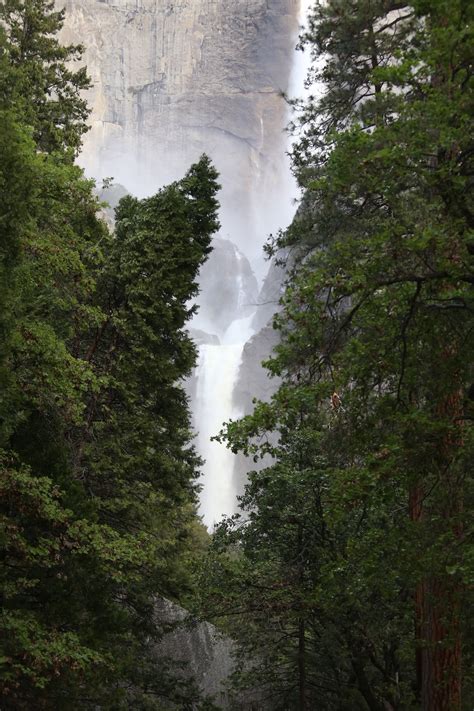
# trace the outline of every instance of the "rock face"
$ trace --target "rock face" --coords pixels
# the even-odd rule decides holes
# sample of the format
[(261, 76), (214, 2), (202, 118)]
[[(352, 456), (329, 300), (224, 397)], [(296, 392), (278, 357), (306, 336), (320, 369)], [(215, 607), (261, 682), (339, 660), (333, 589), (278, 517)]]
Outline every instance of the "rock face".
[(251, 257), (257, 252), (272, 226), (260, 219), (264, 206), (275, 227), (281, 227), (289, 206), (281, 201), (287, 191), (280, 181), (289, 179), (280, 166), (285, 160), (286, 138), (282, 132), (286, 122), (286, 105), (280, 93), (288, 88), (292, 66), (300, 0), (115, 0), (66, 0), (66, 19), (62, 41), (84, 43), (86, 65), (94, 83), (87, 99), (92, 108), (91, 129), (85, 140), (82, 161), (88, 172), (96, 177), (112, 176), (135, 194), (150, 194), (158, 186), (176, 178), (204, 151), (212, 157), (221, 173), (224, 189), (222, 196), (224, 236), (230, 235)]
[(268, 359), (278, 342), (278, 334), (269, 323), (253, 336), (244, 346), (240, 368), (234, 392), (234, 400), (237, 407), (245, 414), (251, 413), (253, 409), (252, 402), (254, 398), (267, 402), (278, 388), (279, 382), (277, 378), (271, 378), (261, 366), (262, 361)]
[(256, 312), (252, 321), (252, 326), (256, 332), (265, 327), (272, 322), (274, 316), (280, 309), (279, 301), (284, 290), (284, 285), (286, 274), (286, 270), (281, 264), (281, 260), (284, 255), (279, 255), (277, 259), (272, 259), (266, 276), (263, 282), (262, 287), (259, 293)]
[[(243, 349), (241, 362), (234, 390), (233, 398), (235, 407), (243, 414), (251, 414), (253, 410), (253, 400), (257, 399), (265, 402), (269, 401), (280, 385), (280, 379), (276, 377), (271, 377), (261, 364), (270, 357), (280, 338), (279, 332), (272, 327), (273, 316), (280, 310), (279, 300), (283, 291), (286, 274), (286, 270), (281, 264), (281, 259), (286, 255), (280, 254), (277, 259), (272, 260), (258, 297), (257, 306), (252, 319), (251, 326), (255, 333), (245, 345)], [(262, 460), (255, 461), (240, 454), (236, 458), (233, 474), (233, 479), (236, 492), (239, 496), (243, 494), (249, 470), (258, 470), (271, 464), (270, 458), (266, 457)]]
[(279, 341), (280, 333), (272, 327), (273, 316), (280, 310), (279, 300), (283, 291), (286, 274), (286, 270), (281, 264), (281, 259), (285, 256), (282, 254), (271, 261), (267, 275), (260, 290), (257, 301), (257, 307), (254, 311), (251, 323), (254, 334), (244, 346), (238, 377), (235, 385), (234, 400), (236, 406), (243, 414), (250, 414), (253, 409), (253, 399), (268, 401), (278, 388), (280, 383), (278, 378), (269, 376), (268, 372), (262, 367), (261, 363), (269, 358)]
[(214, 626), (206, 622), (196, 622), (188, 621), (189, 617), (185, 610), (165, 599), (159, 599), (156, 603), (156, 614), (160, 625), (168, 624), (172, 626), (172, 630), (164, 636), (157, 650), (158, 659), (163, 657), (170, 659), (181, 667), (184, 674), (195, 680), (204, 696), (213, 698), (220, 709), (229, 709), (229, 701), (225, 687), (226, 682), (234, 667), (232, 656), (234, 646), (231, 640), (222, 635)]
[[(279, 339), (279, 333), (273, 329), (270, 322), (254, 335), (244, 346), (238, 376), (234, 388), (233, 396), (235, 407), (243, 414), (250, 414), (253, 410), (253, 398), (268, 402), (279, 387), (279, 379), (275, 377), (271, 378), (261, 364), (265, 360), (269, 358)], [(268, 458), (255, 462), (251, 459), (239, 453), (235, 459), (233, 474), (234, 489), (239, 497), (243, 494), (249, 470), (258, 470), (272, 463)]]
[(126, 188), (122, 185), (115, 183), (109, 185), (104, 187), (99, 191), (98, 196), (100, 200), (107, 203), (108, 207), (111, 211), (113, 217), (113, 210), (117, 207), (120, 200), (129, 194)]
[[(236, 666), (234, 656), (237, 650), (234, 642), (218, 631), (216, 627), (206, 622), (193, 621), (185, 610), (168, 600), (161, 598), (156, 601), (155, 613), (160, 626), (170, 626), (170, 631), (164, 635), (156, 651), (158, 660), (166, 659), (177, 665), (175, 669), (178, 675), (194, 680), (206, 700), (212, 700), (213, 708), (229, 711), (273, 711), (270, 703), (258, 689), (251, 689), (239, 694), (237, 698), (229, 692), (229, 678)], [(168, 711), (179, 710), (176, 706), (170, 707)]]
[(208, 260), (201, 269), (199, 280), (200, 292), (199, 302), (200, 310), (193, 324), (207, 331), (215, 330), (222, 334), (234, 320), (243, 318), (252, 314), (258, 299), (258, 284), (248, 259), (231, 241), (217, 238), (213, 240), (213, 249)]

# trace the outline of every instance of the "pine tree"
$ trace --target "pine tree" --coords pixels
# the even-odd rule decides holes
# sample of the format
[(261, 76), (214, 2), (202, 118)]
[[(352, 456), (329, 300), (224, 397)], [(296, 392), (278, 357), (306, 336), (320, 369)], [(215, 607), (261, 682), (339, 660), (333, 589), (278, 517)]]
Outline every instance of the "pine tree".
[(154, 607), (157, 594), (180, 599), (190, 586), (189, 557), (197, 548), (196, 483), (199, 461), (191, 445), (188, 405), (180, 383), (193, 365), (196, 351), (184, 328), (192, 312), (186, 301), (197, 292), (196, 273), (208, 253), (212, 235), (217, 228), (216, 173), (205, 157), (182, 180), (145, 202), (130, 200), (122, 205), (115, 237), (102, 221), (93, 185), (71, 161), (85, 127), (86, 107), (78, 92), (87, 85), (84, 70), (74, 73), (66, 65), (78, 48), (61, 48), (55, 36), (63, 18), (49, 4), (12, 2), (1, 6), (0, 105), (2, 132), (0, 139), (0, 289), (1, 305), (0, 386), (1, 587), (2, 591), (0, 694), (2, 709), (168, 708), (171, 703), (185, 709), (199, 703), (197, 688), (155, 652), (162, 632)]
[(32, 198), (22, 209), (28, 218), (19, 224), (21, 237), (11, 298), (10, 341), (1, 364), (10, 384), (2, 399), (2, 516), (6, 535), (2, 542), (4, 595), (2, 704), (7, 708), (52, 708), (92, 707), (121, 708), (129, 704), (160, 708), (164, 698), (184, 706), (197, 699), (196, 689), (156, 659), (155, 646), (162, 632), (153, 610), (157, 594), (179, 599), (190, 587), (188, 555), (195, 545), (195, 484), (199, 461), (192, 447), (187, 400), (180, 384), (194, 364), (195, 348), (183, 328), (192, 312), (187, 299), (196, 292), (196, 274), (209, 249), (212, 232), (217, 228), (216, 174), (205, 157), (183, 180), (142, 203), (130, 198), (120, 207), (115, 240), (97, 217), (98, 204), (79, 168), (37, 153), (31, 139), (25, 140), (29, 151), (28, 176)]
[[(463, 393), (468, 386), (470, 377), (464, 348), (469, 348), (469, 286), (471, 280), (468, 232), (472, 221), (472, 203), (469, 196), (470, 149), (469, 108), (473, 103), (469, 68), (473, 62), (465, 45), (472, 31), (472, 16), (466, 3), (448, 7), (442, 2), (425, 7), (418, 5), (387, 16), (386, 23), (410, 23), (409, 46), (403, 51), (404, 32), (393, 31), (393, 40), (401, 47), (389, 62), (374, 61), (371, 75), (373, 88), (353, 118), (353, 126), (334, 140), (334, 151), (316, 173), (317, 233), (339, 241), (331, 264), (325, 265), (326, 273), (336, 275), (324, 286), (355, 302), (346, 322), (359, 309), (369, 312), (370, 304), (383, 296), (391, 317), (390, 329), (377, 308), (370, 322), (357, 313), (363, 339), (371, 345), (362, 374), (366, 389), (370, 387), (371, 369), (383, 342), (373, 329), (374, 324), (388, 336), (386, 374), (378, 376), (379, 385), (390, 389), (388, 378), (393, 378), (398, 406), (413, 413), (428, 409), (432, 427), (447, 428), (437, 436), (437, 451), (425, 452), (435, 470), (428, 473), (418, 462), (408, 487), (411, 520), (425, 522), (428, 545), (436, 549), (435, 541), (447, 536), (460, 538), (462, 527), (463, 474), (454, 463), (470, 443), (464, 437)], [(440, 573), (432, 572), (433, 560), (427, 566), (426, 579), (417, 586), (416, 600), (419, 692), (423, 708), (460, 708), (461, 645), (459, 611), (460, 582), (441, 572), (447, 561), (442, 557)], [(451, 493), (448, 506), (429, 490), (438, 476)], [(418, 448), (425, 448), (429, 429), (420, 426)], [(365, 37), (380, 32), (381, 22), (367, 27)], [(342, 334), (339, 323), (330, 341), (330, 351)], [(415, 26), (410, 18), (426, 12), (424, 23)], [(331, 88), (321, 103), (323, 117), (331, 98)], [(396, 361), (388, 354), (395, 343), (401, 344)], [(422, 377), (419, 361), (430, 365)], [(416, 364), (410, 377), (410, 355)], [(345, 279), (354, 285), (345, 291)], [(414, 342), (409, 343), (408, 333), (413, 331)], [(336, 11), (333, 28), (341, 18)], [(360, 174), (350, 174), (351, 164)]]
[[(279, 566), (287, 555), (278, 538), (289, 500), (296, 501), (295, 511), (305, 512), (300, 499), (276, 493), (282, 469), (308, 504), (321, 486), (320, 509), (304, 518), (306, 530), (326, 525), (326, 545), (304, 549), (311, 589), (308, 615), (327, 631), (318, 637), (328, 659), (337, 659), (329, 686), (307, 654), (306, 686), (316, 688), (290, 700), (292, 709), (349, 703), (349, 707), (461, 709), (461, 686), (465, 691), (464, 708), (470, 708), (469, 661), (462, 678), (461, 647), (470, 655), (468, 638), (461, 638), (472, 608), (470, 550), (466, 537), (466, 506), (473, 505), (468, 465), (473, 443), (467, 394), (472, 380), (472, 58), (469, 48), (474, 20), (470, 3), (412, 3), (409, 7), (387, 2), (334, 2), (316, 4), (307, 38), (320, 67), (312, 73), (327, 89), (321, 100), (312, 99), (302, 112), (303, 136), (295, 150), (295, 167), (305, 190), (304, 214), (276, 246), (291, 250), (295, 263), (282, 302), (284, 309), (277, 321), (283, 340), (269, 366), (284, 382), (270, 406), (258, 406), (252, 418), (228, 425), (227, 434), (231, 447), (266, 454), (265, 433), (276, 430), (280, 438), (275, 467), (253, 474), (244, 500), (249, 523), (232, 526), (227, 549), (243, 569), (268, 541), (276, 540), (274, 578), (262, 577), (266, 590), (280, 590)], [(255, 657), (267, 659), (263, 629), (271, 626), (244, 608), (241, 616), (263, 641)], [(302, 600), (296, 576), (290, 575), (294, 607)], [(301, 451), (309, 457), (302, 471), (294, 453)], [(276, 622), (281, 608), (268, 605), (267, 615)], [(360, 695), (348, 702), (346, 694), (355, 687)], [(311, 645), (311, 633), (305, 632), (305, 646)]]
[(55, 10), (54, 3), (47, 0), (7, 0), (0, 5), (0, 21), (5, 31), (5, 41), (2, 48), (3, 60), (8, 66), (8, 81), (1, 81), (0, 87), (3, 97), (21, 118), (22, 122), (32, 127), (35, 142), (40, 150), (49, 153), (53, 151), (69, 151), (69, 157), (73, 157), (79, 150), (82, 136), (87, 130), (86, 120), (89, 112), (86, 101), (80, 93), (91, 85), (84, 66), (74, 71), (72, 62), (81, 60), (82, 46), (62, 46), (57, 37), (64, 21), (64, 10)]

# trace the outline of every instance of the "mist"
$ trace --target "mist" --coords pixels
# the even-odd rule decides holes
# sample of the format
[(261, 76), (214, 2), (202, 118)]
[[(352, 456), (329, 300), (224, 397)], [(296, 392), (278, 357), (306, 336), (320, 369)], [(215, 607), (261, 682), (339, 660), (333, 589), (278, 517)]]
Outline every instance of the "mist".
[(224, 515), (235, 512), (238, 487), (234, 475), (234, 456), (224, 445), (211, 441), (226, 420), (245, 414), (236, 404), (235, 390), (245, 346), (256, 333), (255, 318), (261, 298), (259, 292), (269, 267), (261, 250), (269, 235), (289, 225), (295, 212), (298, 190), (290, 169), (291, 138), (285, 131), (291, 116), (284, 96), (301, 96), (308, 58), (294, 49), (310, 0), (275, 0), (270, 10), (265, 2), (255, 8), (255, 18), (244, 15), (251, 10), (232, 2), (209, 8), (198, 0), (190, 6), (174, 6), (170, 13), (165, 2), (158, 2), (141, 14), (134, 4), (106, 5), (89, 18), (85, 2), (79, 18), (72, 3), (66, 13), (65, 41), (78, 41), (80, 34), (92, 39), (86, 50), (86, 61), (94, 83), (88, 99), (92, 107), (91, 131), (87, 135), (81, 160), (87, 174), (100, 181), (108, 177), (139, 198), (151, 195), (164, 185), (182, 177), (192, 163), (206, 152), (220, 173), (221, 229), (200, 279), (199, 313), (189, 327), (200, 351), (196, 372), (187, 387), (190, 393), (197, 447), (204, 460), (200, 513), (209, 528)]

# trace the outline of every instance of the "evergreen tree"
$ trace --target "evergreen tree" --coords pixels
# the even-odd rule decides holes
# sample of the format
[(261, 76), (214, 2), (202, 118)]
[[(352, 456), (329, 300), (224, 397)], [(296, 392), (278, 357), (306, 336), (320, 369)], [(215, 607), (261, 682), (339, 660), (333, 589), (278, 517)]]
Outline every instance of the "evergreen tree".
[[(266, 454), (265, 432), (276, 430), (280, 437), (274, 467), (253, 474), (243, 502), (248, 521), (228, 523), (222, 534), (236, 572), (229, 577), (234, 590), (244, 587), (239, 574), (275, 540), (273, 568), (265, 567), (259, 582), (275, 604), (265, 608), (265, 621), (243, 605), (241, 620), (249, 623), (256, 657), (268, 670), (267, 632), (273, 637), (276, 653), (286, 649), (282, 668), (270, 683), (283, 708), (381, 708), (466, 709), (472, 705), (470, 640), (464, 635), (472, 608), (472, 571), (467, 510), (473, 504), (468, 462), (472, 456), (471, 404), (468, 398), (472, 379), (472, 54), (473, 10), (471, 2), (444, 3), (334, 2), (316, 4), (307, 38), (319, 67), (313, 74), (327, 89), (320, 101), (312, 98), (302, 113), (303, 136), (295, 151), (295, 167), (306, 191), (304, 215), (278, 243), (298, 258), (283, 298), (284, 311), (277, 321), (283, 341), (268, 367), (284, 381), (270, 406), (258, 405), (253, 416), (226, 428), (231, 447)], [(296, 532), (299, 519), (308, 541), (300, 561), (309, 586), (299, 585), (280, 536), (290, 504)], [(282, 608), (277, 598), (282, 588), (292, 591), (284, 609), (298, 610), (305, 627), (299, 648), (306, 667), (295, 665), (296, 624), (286, 648), (277, 633)], [(277, 694), (290, 685), (278, 683), (290, 668), (295, 683), (290, 698)], [(319, 633), (315, 647), (324, 650), (315, 663), (311, 619)], [(226, 601), (217, 566), (216, 599)], [(337, 661), (326, 677), (327, 663), (317, 666), (321, 658)], [(281, 567), (287, 567), (290, 575), (282, 578)], [(287, 543), (296, 538), (288, 530)], [(467, 659), (461, 667), (462, 647)]]
[[(99, 297), (104, 317), (93, 333), (91, 342), (84, 339), (77, 343), (79, 351), (103, 382), (103, 387), (93, 394), (88, 404), (86, 418), (87, 426), (73, 435), (77, 438), (75, 467), (87, 481), (87, 486), (104, 508), (103, 516), (108, 520), (120, 520), (119, 527), (137, 527), (145, 504), (159, 489), (162, 500), (154, 502), (162, 512), (162, 522), (169, 518), (173, 523), (161, 543), (181, 526), (176, 519), (190, 517), (195, 499), (195, 479), (199, 462), (192, 446), (187, 400), (182, 385), (195, 363), (196, 349), (184, 327), (195, 309), (188, 302), (197, 292), (196, 274), (209, 251), (211, 236), (217, 229), (217, 173), (204, 156), (181, 181), (165, 188), (156, 195), (141, 201), (128, 197), (121, 200), (116, 213), (116, 237), (108, 246), (108, 255), (99, 279)], [(147, 526), (159, 525), (161, 518), (154, 513), (154, 522), (147, 521)], [(172, 580), (174, 572), (169, 570), (168, 581)], [(190, 508), (186, 517), (183, 508)]]
[(102, 220), (93, 185), (71, 161), (83, 133), (86, 108), (78, 93), (86, 84), (84, 70), (74, 73), (65, 66), (77, 48), (61, 48), (55, 36), (63, 17), (49, 5), (34, 2), (2, 4), (0, 107), (3, 128), (0, 138), (0, 295), (1, 301), (0, 396), (1, 582), (2, 593), (0, 691), (2, 709), (57, 708), (190, 708), (200, 697), (194, 685), (157, 654), (156, 646), (163, 629), (153, 610), (157, 594), (180, 599), (190, 588), (189, 561), (200, 533), (195, 512), (196, 480), (199, 461), (191, 445), (188, 406), (180, 383), (194, 364), (196, 350), (183, 329), (192, 312), (186, 301), (197, 292), (196, 273), (209, 251), (211, 237), (217, 228), (216, 173), (205, 157), (182, 180), (145, 201), (126, 200), (120, 208), (116, 236), (111, 236)]
[(153, 611), (157, 594), (179, 599), (189, 588), (188, 555), (195, 546), (195, 483), (199, 462), (191, 445), (188, 406), (180, 383), (194, 363), (195, 348), (183, 329), (192, 311), (186, 303), (196, 290), (196, 273), (209, 249), (211, 234), (217, 227), (216, 174), (205, 157), (181, 181), (142, 203), (128, 198), (119, 209), (116, 238), (111, 238), (96, 214), (98, 205), (77, 167), (37, 154), (30, 139), (29, 184), (33, 194), (20, 230), (22, 238), (12, 296), (10, 345), (2, 363), (9, 385), (2, 402), (2, 514), (6, 536), (2, 542), (4, 587), (2, 704), (7, 708), (71, 708), (79, 703), (84, 707), (162, 707), (163, 698), (186, 707), (198, 692), (156, 658), (155, 646), (163, 630)]
[(80, 255), (105, 229), (95, 216), (98, 205), (79, 169), (38, 154), (26, 128), (18, 123), (13, 113), (6, 113), (0, 162), (3, 183), (2, 224), (5, 230), (5, 243), (15, 245), (2, 273), (2, 293), (6, 293), (2, 315), (5, 326), (1, 357), (2, 391), (0, 414), (2, 553), (2, 645), (1, 694), (3, 708), (50, 708), (65, 692), (72, 705), (86, 669), (96, 668), (99, 676), (107, 664), (103, 651), (110, 644), (110, 631), (96, 624), (103, 598), (94, 597), (98, 587), (87, 573), (100, 566), (105, 579), (114, 571), (110, 561), (112, 542), (107, 530), (96, 528), (84, 490), (70, 475), (67, 443), (63, 435), (69, 423), (79, 420), (83, 409), (82, 392), (94, 380), (92, 372), (68, 353), (67, 342), (77, 320), (89, 317), (82, 307), (92, 288)]
[(40, 150), (49, 153), (53, 151), (68, 152), (69, 159), (79, 152), (82, 136), (87, 130), (86, 121), (89, 111), (85, 100), (80, 93), (91, 85), (84, 66), (74, 71), (72, 62), (81, 60), (82, 46), (62, 46), (57, 37), (64, 21), (64, 10), (55, 10), (54, 2), (47, 0), (7, 0), (0, 5), (0, 22), (5, 31), (5, 40), (1, 48), (4, 63), (8, 66), (8, 78), (4, 75), (0, 81), (1, 98), (21, 116), (22, 123), (32, 127), (35, 142)]

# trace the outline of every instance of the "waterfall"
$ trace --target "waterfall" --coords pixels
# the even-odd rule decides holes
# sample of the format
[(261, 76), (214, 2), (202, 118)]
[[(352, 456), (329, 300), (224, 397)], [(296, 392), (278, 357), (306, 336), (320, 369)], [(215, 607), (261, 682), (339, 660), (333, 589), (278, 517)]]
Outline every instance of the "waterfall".
[[(205, 525), (210, 529), (225, 515), (233, 514), (237, 508), (237, 487), (234, 478), (235, 455), (223, 444), (212, 440), (222, 429), (225, 422), (237, 419), (246, 413), (237, 410), (234, 400), (234, 393), (245, 345), (254, 334), (251, 324), (255, 314), (255, 308), (244, 318), (237, 318), (230, 323), (220, 340), (220, 344), (205, 344), (200, 346), (197, 370), (197, 388), (193, 405), (198, 451), (204, 460), (200, 506), (200, 514)], [(269, 233), (287, 226), (293, 218), (298, 190), (296, 182), (291, 173), (289, 157), (282, 151), (280, 159), (275, 161), (278, 175), (267, 193), (258, 195), (255, 204), (254, 225), (256, 234), (260, 234), (262, 246)], [(290, 73), (288, 92), (290, 96), (306, 94), (303, 87), (310, 59), (307, 53), (295, 52), (292, 69)], [(236, 271), (227, 275), (228, 280), (234, 280), (238, 292), (237, 311), (248, 305), (241, 268), (242, 260), (242, 245), (239, 239), (236, 254)], [(306, 25), (307, 15), (313, 0), (301, 0), (298, 19), (300, 27)], [(207, 332), (219, 332), (204, 309), (196, 320), (205, 323)], [(261, 258), (256, 257), (252, 264), (253, 269), (261, 279), (262, 275)], [(264, 143), (265, 123), (260, 117), (261, 144)], [(252, 169), (260, 174), (262, 166), (255, 164)], [(290, 150), (293, 139), (289, 137), (287, 146)]]
[(236, 409), (233, 400), (234, 389), (245, 344), (252, 335), (251, 323), (253, 314), (245, 318), (234, 320), (224, 334), (220, 344), (204, 344), (200, 346), (197, 368), (197, 387), (194, 411), (194, 419), (197, 432), (197, 448), (204, 460), (200, 511), (204, 524), (211, 529), (221, 518), (223, 514), (232, 514), (236, 508), (236, 488), (233, 476), (235, 456), (224, 444), (211, 440), (222, 428), (224, 422), (240, 417), (243, 413)]
[(200, 503), (200, 511), (204, 524), (212, 528), (224, 512), (230, 512), (234, 509), (235, 491), (230, 478), (233, 466), (232, 454), (223, 444), (210, 440), (214, 435), (218, 433), (224, 421), (233, 415), (232, 404), (233, 388), (241, 358), (242, 346), (238, 345), (202, 345), (199, 349), (197, 372), (198, 385), (197, 390), (195, 419), (198, 432), (197, 442), (199, 451), (205, 461), (203, 486)]
[(114, 3), (91, 0), (66, 0), (66, 22), (61, 36), (65, 43), (79, 44), (87, 37), (84, 61), (93, 79), (88, 98), (92, 112), (81, 161), (88, 175), (99, 179), (113, 175), (118, 190), (144, 197), (181, 176), (204, 151), (210, 156), (220, 174), (221, 232), (214, 241), (214, 249), (200, 273), (200, 312), (190, 325), (191, 335), (199, 345), (199, 363), (188, 385), (199, 454), (207, 461), (203, 468), (201, 512), (208, 527), (236, 509), (233, 455), (224, 446), (209, 440), (221, 430), (224, 422), (245, 414), (235, 409), (237, 380), (245, 345), (254, 334), (249, 326), (268, 267), (261, 249), (269, 234), (287, 226), (293, 217), (296, 190), (285, 151), (289, 146), (283, 131), (289, 118), (280, 90), (294, 95), (300, 92), (301, 59), (293, 50), (296, 43), (296, 29), (309, 0), (255, 0), (251, 3), (212, 2), (208, 0), (174, 3), (164, 0), (141, 0), (139, 4), (126, 0)]

